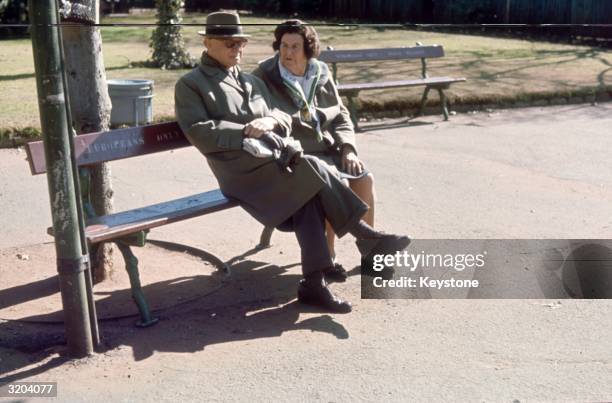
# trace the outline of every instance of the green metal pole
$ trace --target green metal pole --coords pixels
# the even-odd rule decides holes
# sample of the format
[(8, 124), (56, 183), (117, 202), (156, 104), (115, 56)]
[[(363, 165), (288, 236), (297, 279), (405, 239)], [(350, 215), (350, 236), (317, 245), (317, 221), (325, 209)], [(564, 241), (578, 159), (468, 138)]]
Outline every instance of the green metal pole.
[(62, 76), (59, 41), (58, 14), (55, 0), (38, 0), (29, 2), (29, 11), (40, 115), (47, 168), (47, 177), (53, 224), (57, 262), (64, 315), (68, 353), (74, 357), (82, 357), (93, 353), (93, 346), (86, 289), (85, 273), (86, 263), (82, 252), (74, 180), (71, 160), (69, 124), (66, 117), (66, 99)]
[[(100, 340), (95, 303), (93, 296), (93, 284), (88, 246), (86, 239), (85, 230), (86, 226), (85, 222), (79, 173), (74, 146), (74, 140), (76, 133), (72, 126), (72, 119), (71, 106), (66, 75), (65, 61), (65, 55), (63, 41), (63, 33), (59, 30), (60, 67), (62, 74), (62, 83), (65, 90), (65, 106), (66, 118), (69, 125), (70, 139), (70, 149), (72, 172), (74, 182), (77, 205), (76, 204), (80, 239), (81, 243), (81, 252), (85, 259), (85, 281), (90, 325), (91, 329), (92, 339), (94, 350), (99, 346)], [(55, 0), (56, 8), (59, 3)]]

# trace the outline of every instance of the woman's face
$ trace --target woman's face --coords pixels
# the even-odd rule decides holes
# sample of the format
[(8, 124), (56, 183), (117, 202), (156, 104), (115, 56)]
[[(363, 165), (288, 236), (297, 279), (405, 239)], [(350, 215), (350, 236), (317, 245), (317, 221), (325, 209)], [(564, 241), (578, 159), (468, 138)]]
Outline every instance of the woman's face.
[(308, 60), (305, 53), (304, 46), (304, 40), (301, 34), (293, 33), (287, 33), (282, 36), (279, 50), (281, 64), (292, 73), (300, 76), (304, 75)]

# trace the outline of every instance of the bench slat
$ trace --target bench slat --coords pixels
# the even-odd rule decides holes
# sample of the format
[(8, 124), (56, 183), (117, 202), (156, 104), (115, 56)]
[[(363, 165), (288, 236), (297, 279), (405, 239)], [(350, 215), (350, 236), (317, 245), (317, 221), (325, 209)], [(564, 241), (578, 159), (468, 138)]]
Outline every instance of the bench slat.
[[(74, 139), (77, 164), (81, 166), (94, 164), (175, 149), (190, 146), (177, 122), (170, 122), (159, 124), (114, 130), (107, 132), (102, 132), (79, 135)], [(35, 141), (27, 144), (26, 149), (31, 171), (33, 175), (46, 172), (46, 166), (43, 141)]]
[(433, 77), (431, 78), (423, 79), (405, 80), (381, 82), (365, 83), (353, 83), (341, 84), (337, 87), (340, 93), (344, 93), (357, 90), (382, 89), (401, 87), (421, 86), (426, 85), (440, 85), (466, 81), (466, 78), (438, 77)]
[(90, 243), (97, 243), (133, 233), (146, 229), (152, 228), (234, 207), (238, 205), (236, 201), (226, 198), (219, 189), (210, 191), (170, 201), (100, 217), (93, 218), (87, 222), (86, 235)]
[(325, 50), (320, 53), (319, 60), (329, 63), (346, 62), (354, 62), (380, 60), (398, 60), (420, 58), (435, 58), (444, 56), (443, 46), (435, 45), (430, 46), (424, 46), (378, 49), (363, 49), (341, 50)]

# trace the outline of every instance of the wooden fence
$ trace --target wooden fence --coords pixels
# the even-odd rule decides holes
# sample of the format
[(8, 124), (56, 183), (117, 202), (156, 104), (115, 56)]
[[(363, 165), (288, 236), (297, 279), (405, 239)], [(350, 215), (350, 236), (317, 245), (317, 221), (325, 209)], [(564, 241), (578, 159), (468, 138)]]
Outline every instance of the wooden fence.
[[(259, 13), (278, 13), (286, 15), (297, 13), (305, 18), (328, 18), (369, 22), (394, 23), (400, 22), (405, 23), (471, 24), (478, 23), (543, 24), (612, 24), (612, 5), (612, 0), (309, 0), (186, 0), (187, 11), (208, 11), (220, 8), (230, 8), (255, 10)], [(544, 28), (553, 34), (563, 35), (612, 38), (612, 25), (605, 27), (570, 27)], [(532, 32), (546, 33), (543, 28), (531, 28)]]
[[(364, 19), (363, 20), (394, 22), (430, 22), (462, 24), (475, 22), (470, 18), (479, 17), (485, 19), (490, 23), (499, 22), (539, 24), (539, 23), (570, 24), (612, 24), (612, 0), (606, 0), (326, 0), (313, 1), (293, 0), (186, 0), (187, 10), (210, 10), (218, 7), (231, 8), (250, 8), (262, 12), (288, 11), (303, 14), (311, 14), (313, 10), (326, 13), (320, 17)], [(141, 4), (147, 0), (131, 0)]]

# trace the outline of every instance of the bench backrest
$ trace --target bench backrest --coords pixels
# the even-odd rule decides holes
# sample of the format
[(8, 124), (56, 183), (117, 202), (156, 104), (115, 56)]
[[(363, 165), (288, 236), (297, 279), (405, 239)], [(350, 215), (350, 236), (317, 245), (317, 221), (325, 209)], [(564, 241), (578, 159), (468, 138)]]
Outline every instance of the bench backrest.
[(439, 45), (433, 45), (429, 46), (418, 46), (412, 47), (390, 48), (359, 49), (345, 50), (325, 50), (321, 52), (319, 59), (328, 63), (351, 62), (386, 60), (392, 60), (415, 59), (444, 57), (444, 52), (443, 47)]
[(414, 47), (388, 48), (355, 49), (349, 50), (334, 50), (330, 47), (326, 50), (322, 51), (319, 57), (319, 60), (332, 64), (332, 75), (337, 84), (338, 83), (337, 72), (337, 63), (348, 62), (375, 61), (386, 60), (421, 59), (421, 72), (422, 78), (427, 78), (427, 66), (426, 59), (444, 57), (444, 51), (442, 45), (432, 45), (424, 46), (419, 43)]
[[(177, 122), (168, 122), (166, 123), (156, 124), (131, 128), (118, 129), (105, 132), (92, 133), (76, 136), (74, 142), (76, 157), (78, 166), (85, 166), (110, 161), (123, 159), (190, 146)], [(36, 141), (25, 144), (31, 171), (33, 175), (46, 172), (46, 166), (43, 141)]]

